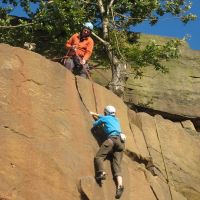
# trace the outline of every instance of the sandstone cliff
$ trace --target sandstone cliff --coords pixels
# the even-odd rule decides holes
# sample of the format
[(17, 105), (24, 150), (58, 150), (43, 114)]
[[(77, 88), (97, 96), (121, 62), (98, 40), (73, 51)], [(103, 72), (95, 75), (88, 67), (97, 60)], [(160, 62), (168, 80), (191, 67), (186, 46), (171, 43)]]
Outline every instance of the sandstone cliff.
[[(126, 83), (124, 95), (124, 101), (134, 108), (134, 106), (137, 110), (152, 113), (160, 114), (165, 117), (174, 121), (192, 120), (192, 121), (200, 132), (200, 108), (199, 104), (200, 100), (200, 57), (200, 51), (190, 49), (187, 43), (183, 43), (180, 49), (181, 50), (181, 54), (180, 58), (161, 63), (168, 67), (169, 72), (165, 74), (155, 70), (152, 66), (142, 68), (143, 76), (136, 79), (134, 75), (132, 70)], [(93, 70), (93, 77), (95, 81), (102, 85), (106, 85), (110, 79), (111, 73), (107, 70), (95, 69), (97, 70)], [(146, 45), (149, 40), (154, 39), (157, 44), (162, 44), (166, 42), (169, 38), (162, 37), (154, 35), (141, 34), (140, 42)], [(132, 67), (134, 66), (132, 63)]]
[[(143, 72), (144, 76), (140, 79), (135, 79), (132, 77), (128, 80), (124, 100), (131, 102), (137, 105), (142, 105), (149, 108), (185, 117), (192, 118), (200, 118), (200, 108), (199, 110), (200, 93), (198, 92), (200, 88), (199, 79), (200, 81), (200, 51), (190, 49), (186, 43), (180, 47), (181, 54), (180, 58), (165, 62), (162, 63), (167, 66), (170, 72), (166, 74), (161, 73), (150, 67), (143, 68)], [(160, 40), (167, 40), (167, 38), (162, 38), (158, 36), (146, 35), (145, 37), (149, 40), (153, 37), (157, 42)]]
[(104, 106), (112, 103), (117, 109), (117, 116), (121, 120), (123, 131), (127, 136), (126, 149), (122, 165), (123, 169), (125, 190), (121, 200), (200, 200), (200, 170), (199, 166), (200, 156), (200, 139), (198, 134), (183, 127), (188, 125), (174, 123), (157, 115), (153, 117), (145, 113), (136, 113), (128, 108), (119, 98), (110, 91), (99, 85), (79, 77), (75, 77), (60, 64), (54, 63), (37, 54), (22, 49), (0, 44), (0, 151), (1, 155), (0, 176), (0, 200), (109, 200), (114, 199), (115, 185), (112, 178), (109, 161), (105, 161), (105, 167), (109, 176), (101, 188), (94, 181), (94, 171), (93, 158), (98, 148), (99, 138), (91, 134), (92, 119), (88, 112), (90, 110), (102, 113)]

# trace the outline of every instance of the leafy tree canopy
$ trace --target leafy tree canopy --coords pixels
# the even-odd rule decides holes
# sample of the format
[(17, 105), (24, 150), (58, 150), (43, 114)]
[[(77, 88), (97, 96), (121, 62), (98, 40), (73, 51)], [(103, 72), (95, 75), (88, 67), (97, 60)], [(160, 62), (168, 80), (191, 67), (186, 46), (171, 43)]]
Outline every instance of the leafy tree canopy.
[[(5, 7), (0, 9), (0, 17), (1, 15), (0, 24), (0, 42), (4, 42), (16, 46), (23, 46), (24, 42), (31, 42), (36, 43), (37, 47), (37, 51), (41, 53), (47, 55), (64, 53), (60, 50), (64, 50), (64, 44), (73, 31), (80, 31), (80, 27), (82, 23), (85, 19), (85, 11), (80, 4), (75, 1), (59, 1), (25, 0), (4, 0), (3, 3), (9, 4)], [(21, 6), (30, 18), (16, 18), (15, 16), (9, 15), (12, 11), (17, 5)], [(31, 12), (31, 5), (32, 3), (36, 4), (38, 8), (35, 12)]]
[[(65, 51), (64, 46), (65, 41), (71, 34), (80, 30), (82, 24), (86, 21), (92, 21), (95, 25), (95, 33), (101, 37), (106, 44), (109, 44), (111, 51), (121, 60), (131, 62), (139, 68), (143, 66), (152, 65), (158, 70), (166, 71), (165, 67), (161, 64), (162, 59), (167, 60), (171, 58), (175, 58), (179, 56), (178, 49), (181, 41), (173, 40), (161, 45), (157, 45), (155, 41), (150, 41), (145, 47), (137, 43), (130, 45), (125, 45), (128, 41), (128, 33), (131, 25), (134, 31), (134, 26), (141, 23), (145, 20), (149, 20), (150, 24), (153, 25), (157, 23), (160, 17), (167, 13), (171, 13), (174, 16), (179, 17), (182, 22), (186, 23), (196, 18), (196, 16), (188, 12), (192, 5), (190, 1), (186, 0), (114, 0), (69, 0), (65, 1), (61, 0), (4, 0), (1, 2), (5, 4), (5, 6), (0, 8), (0, 42), (7, 43), (16, 46), (23, 46), (24, 42), (34, 42), (37, 46), (37, 51), (44, 55), (55, 55), (59, 56), (63, 55)], [(22, 7), (27, 14), (29, 18), (17, 18), (11, 15), (14, 8), (19, 5)], [(96, 41), (96, 58), (98, 58), (98, 52), (102, 51), (102, 45)], [(37, 10), (33, 12), (31, 8), (33, 4), (37, 5)]]

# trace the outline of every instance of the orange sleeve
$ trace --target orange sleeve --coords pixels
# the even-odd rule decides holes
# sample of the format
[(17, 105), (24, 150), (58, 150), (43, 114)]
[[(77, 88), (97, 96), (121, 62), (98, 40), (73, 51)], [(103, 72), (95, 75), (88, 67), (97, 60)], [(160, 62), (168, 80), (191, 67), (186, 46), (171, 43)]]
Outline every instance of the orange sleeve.
[(94, 45), (94, 42), (92, 38), (89, 38), (89, 39), (86, 51), (85, 52), (85, 56), (84, 54), (83, 59), (87, 61), (90, 57), (92, 54), (93, 49)]
[(74, 40), (76, 36), (76, 34), (75, 34), (73, 35), (72, 35), (70, 39), (66, 42), (65, 46), (67, 49), (71, 47), (72, 47), (73, 43), (74, 45)]

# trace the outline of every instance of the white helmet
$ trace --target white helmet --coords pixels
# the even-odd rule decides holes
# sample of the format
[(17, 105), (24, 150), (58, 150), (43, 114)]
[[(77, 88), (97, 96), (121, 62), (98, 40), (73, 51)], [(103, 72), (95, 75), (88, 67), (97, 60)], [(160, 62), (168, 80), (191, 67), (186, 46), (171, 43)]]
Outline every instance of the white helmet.
[(91, 30), (92, 31), (94, 27), (92, 23), (90, 22), (85, 22), (87, 23), (83, 24), (83, 26)]
[(116, 111), (115, 107), (111, 105), (109, 105), (104, 108), (104, 113), (107, 115), (115, 115)]
[(122, 143), (123, 142), (127, 141), (126, 140), (126, 135), (122, 133), (120, 135)]

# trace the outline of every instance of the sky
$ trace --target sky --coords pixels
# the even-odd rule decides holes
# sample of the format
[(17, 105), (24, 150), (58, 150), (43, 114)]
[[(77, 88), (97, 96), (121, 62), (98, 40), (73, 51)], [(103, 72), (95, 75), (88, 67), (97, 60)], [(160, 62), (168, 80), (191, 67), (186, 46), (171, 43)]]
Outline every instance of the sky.
[[(146, 21), (141, 24), (134, 27), (134, 31), (137, 32), (142, 32), (142, 33), (158, 35), (182, 39), (185, 35), (190, 35), (190, 37), (187, 42), (188, 42), (190, 47), (194, 50), (200, 50), (200, 38), (199, 40), (200, 34), (200, 0), (190, 0), (193, 4), (192, 8), (190, 12), (197, 15), (198, 16), (197, 20), (189, 22), (185, 25), (178, 19), (169, 15), (169, 16), (166, 15), (163, 17), (161, 19), (155, 26), (152, 26)], [(23, 11), (19, 6), (13, 13), (13, 15), (21, 16), (25, 16), (24, 12)], [(32, 5), (32, 8), (35, 9), (37, 7)], [(0, 1), (0, 6), (2, 6), (2, 4)]]
[(190, 12), (197, 15), (198, 17), (195, 21), (187, 22), (189, 23), (185, 25), (178, 19), (174, 18), (171, 16), (165, 16), (154, 26), (149, 25), (148, 22), (145, 22), (133, 28), (135, 32), (140, 32), (150, 34), (165, 36), (170, 37), (175, 37), (181, 39), (187, 34), (191, 36), (191, 38), (186, 42), (188, 42), (190, 47), (194, 50), (200, 50), (200, 0), (190, 0), (193, 4), (192, 8)]

